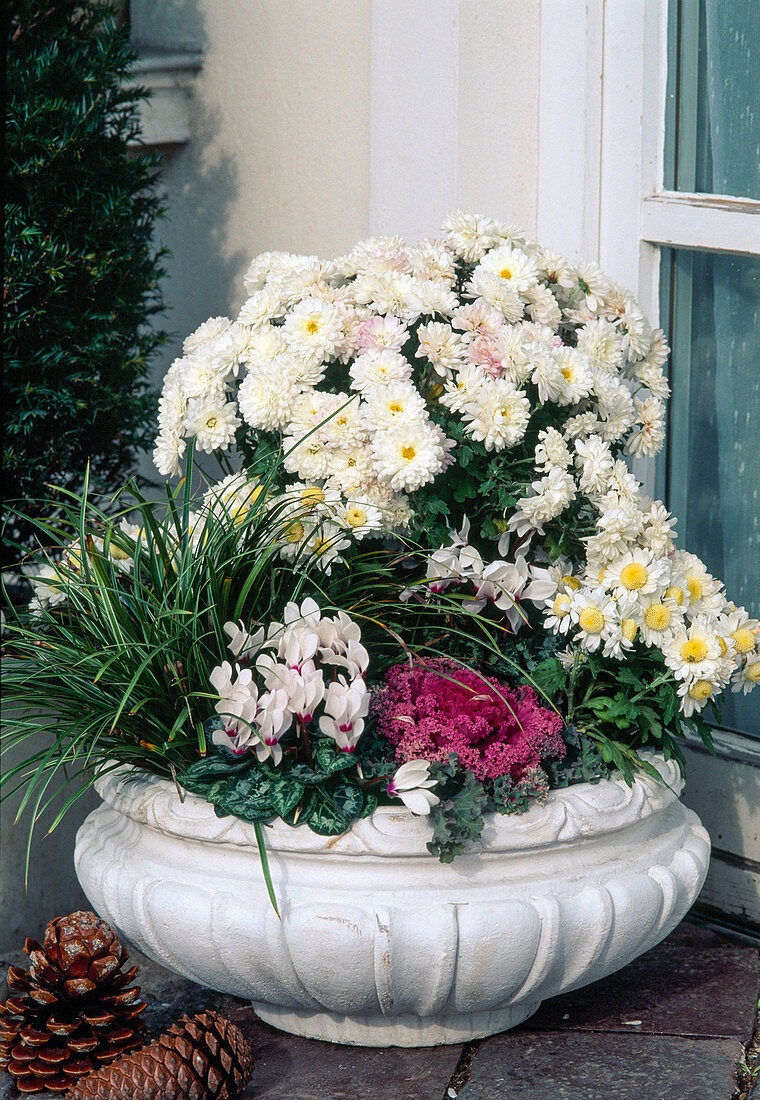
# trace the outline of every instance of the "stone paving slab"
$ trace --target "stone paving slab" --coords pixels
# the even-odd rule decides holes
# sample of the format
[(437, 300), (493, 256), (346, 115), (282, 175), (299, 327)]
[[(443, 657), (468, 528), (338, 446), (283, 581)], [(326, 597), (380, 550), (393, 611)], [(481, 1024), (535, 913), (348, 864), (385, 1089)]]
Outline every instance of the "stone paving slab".
[(698, 926), (682, 924), (665, 941), (618, 972), (602, 980), (544, 1003), (538, 1013), (523, 1025), (524, 1029), (556, 1031), (576, 1030), (737, 1039), (745, 1043), (751, 1036), (760, 983), (760, 952), (755, 948), (736, 943)]
[(366, 1048), (343, 1046), (285, 1035), (263, 1023), (249, 1009), (235, 1014), (233, 1018), (251, 1042), (256, 1055), (254, 1074), (248, 1087), (240, 1096), (240, 1100), (378, 1100), (442, 1100), (459, 1059), (462, 1046), (452, 1046), (414, 1049), (398, 1048)]
[(458, 1100), (729, 1100), (734, 1090), (734, 1067), (741, 1050), (740, 1044), (734, 1039), (700, 1039), (573, 1032), (518, 1032), (503, 1034), (486, 1041), (474, 1057), (468, 1082), (457, 1092)]

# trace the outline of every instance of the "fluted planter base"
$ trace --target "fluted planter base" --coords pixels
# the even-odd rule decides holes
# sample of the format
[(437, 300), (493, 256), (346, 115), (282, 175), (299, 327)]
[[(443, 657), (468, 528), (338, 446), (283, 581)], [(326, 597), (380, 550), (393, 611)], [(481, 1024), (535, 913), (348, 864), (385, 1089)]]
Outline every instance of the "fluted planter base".
[(667, 783), (640, 776), (629, 789), (621, 778), (559, 790), (521, 816), (489, 815), (480, 842), (445, 866), (426, 851), (431, 826), (402, 808), (383, 807), (339, 837), (327, 838), (278, 822), (264, 830), (280, 917), (273, 910), (265, 888), (253, 827), (233, 818), (217, 818), (211, 805), (191, 794), (181, 804), (173, 784), (138, 773), (112, 773), (97, 783), (105, 804), (90, 815), (77, 834), (76, 872), (95, 909), (147, 955), (166, 967), (207, 986), (250, 999), (263, 1020), (286, 1031), (327, 1041), (372, 1046), (420, 1046), (461, 1042), (511, 1028), (535, 1012), (542, 1000), (602, 978), (653, 947), (677, 925), (699, 894), (709, 862), (709, 838), (695, 815), (677, 799), (681, 784), (676, 765), (653, 758)]
[(540, 1001), (508, 1006), (502, 1010), (447, 1015), (425, 1018), (409, 1014), (394, 1016), (367, 1016), (360, 1019), (324, 1012), (295, 1011), (253, 1001), (253, 1008), (263, 1021), (278, 1029), (303, 1037), (344, 1044), (374, 1047), (424, 1047), (460, 1043), (498, 1033), (516, 1026), (534, 1014), (540, 1006)]

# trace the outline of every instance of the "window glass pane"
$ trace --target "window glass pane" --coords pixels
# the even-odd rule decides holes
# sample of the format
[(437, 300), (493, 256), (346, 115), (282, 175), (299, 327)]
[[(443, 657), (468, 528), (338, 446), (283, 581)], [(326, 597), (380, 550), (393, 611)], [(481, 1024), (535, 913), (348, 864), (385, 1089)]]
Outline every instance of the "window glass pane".
[[(728, 597), (760, 619), (760, 258), (677, 249), (663, 251), (668, 302), (663, 304), (662, 316), (670, 319), (672, 393), (666, 462), (666, 500), (678, 520), (678, 545), (698, 555), (714, 575), (725, 581)], [(727, 693), (724, 726), (760, 737), (760, 707), (755, 697)]]
[(760, 199), (760, 2), (756, 0), (670, 0), (668, 71), (667, 134), (665, 185), (667, 189)]

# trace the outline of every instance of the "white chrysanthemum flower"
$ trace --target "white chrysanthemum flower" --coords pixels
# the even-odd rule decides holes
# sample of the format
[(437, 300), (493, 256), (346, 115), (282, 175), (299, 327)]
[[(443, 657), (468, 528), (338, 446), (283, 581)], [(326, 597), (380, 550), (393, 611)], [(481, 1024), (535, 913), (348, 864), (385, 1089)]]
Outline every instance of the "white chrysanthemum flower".
[(297, 303), (286, 316), (282, 329), (283, 335), (294, 354), (311, 364), (320, 363), (333, 357), (333, 353), (343, 337), (343, 329), (340, 315), (336, 307), (315, 297), (306, 297)]
[(720, 683), (712, 681), (708, 678), (688, 678), (678, 687), (678, 694), (680, 701), (680, 709), (685, 717), (690, 717), (693, 713), (701, 711), (704, 707), (721, 689)]
[(482, 441), (487, 450), (501, 450), (515, 445), (524, 436), (530, 417), (530, 404), (526, 395), (507, 379), (497, 379), (489, 383), (477, 392), (472, 402), (463, 411), (463, 418), (468, 432), (475, 440)]
[(334, 523), (322, 523), (312, 534), (306, 543), (306, 552), (311, 555), (322, 570), (329, 576), (333, 565), (342, 562), (341, 552), (350, 547), (350, 541), (344, 537), (344, 531)]
[(626, 441), (625, 452), (638, 457), (653, 457), (661, 450), (665, 436), (665, 420), (666, 412), (664, 403), (657, 397), (651, 396), (643, 400), (634, 397), (634, 404), (636, 415), (636, 425)]
[(429, 360), (437, 374), (444, 378), (448, 378), (451, 371), (462, 366), (465, 360), (465, 354), (463, 342), (454, 332), (450, 325), (440, 322), (431, 322), (418, 328), (418, 333), (419, 346), (415, 357), (425, 357)]
[(203, 497), (205, 507), (216, 516), (230, 520), (237, 525), (243, 523), (248, 512), (266, 490), (258, 481), (249, 479), (244, 471), (231, 474), (208, 488)]
[(594, 377), (587, 358), (576, 349), (568, 347), (560, 347), (554, 352), (563, 380), (562, 392), (556, 400), (561, 405), (572, 405), (589, 396), (594, 385)]
[(647, 646), (655, 646), (663, 650), (670, 642), (676, 631), (682, 630), (684, 625), (683, 612), (674, 598), (662, 594), (649, 596), (641, 601), (638, 610), (638, 618), (641, 638)]
[(602, 439), (593, 436), (586, 440), (576, 439), (574, 445), (576, 453), (575, 465), (581, 469), (579, 481), (579, 486), (582, 492), (590, 494), (597, 494), (604, 493), (609, 487), (610, 478), (613, 468), (613, 458), (608, 444)]
[(371, 440), (374, 463), (379, 479), (388, 484), (391, 489), (412, 491), (433, 480), (435, 476), (443, 470), (446, 458), (443, 434), (438, 427), (424, 420), (408, 420), (390, 430), (377, 433)]
[(608, 442), (612, 443), (620, 441), (635, 423), (636, 415), (632, 398), (626, 386), (616, 378), (597, 371), (594, 380), (593, 386), (598, 414), (602, 420), (601, 435)]
[(474, 278), (480, 271), (494, 274), (505, 283), (519, 293), (523, 294), (536, 285), (538, 277), (538, 270), (534, 261), (523, 250), (507, 245), (503, 245), (491, 251), (482, 259), (480, 264), (473, 274)]
[(365, 441), (366, 435), (362, 418), (362, 409), (356, 395), (341, 394), (335, 395), (338, 399), (319, 429), (322, 437), (331, 447), (343, 450), (352, 451), (356, 446)]
[(610, 282), (608, 278), (597, 264), (591, 261), (580, 261), (576, 266), (577, 285), (584, 297), (586, 308), (593, 313), (603, 307), (605, 296), (610, 292)]
[(334, 449), (325, 442), (320, 433), (312, 431), (301, 435), (286, 435), (282, 440), (283, 454), (283, 466), (288, 472), (296, 474), (305, 481), (312, 482), (323, 480), (329, 476), (335, 453)]
[(564, 438), (569, 441), (577, 439), (585, 439), (600, 434), (601, 424), (597, 418), (595, 412), (587, 411), (587, 412), (579, 414), (566, 420), (563, 427)]
[(447, 382), (443, 392), (439, 398), (440, 403), (447, 407), (453, 412), (461, 412), (471, 406), (477, 406), (481, 393), (488, 382), (489, 378), (484, 369), (474, 364), (468, 364), (461, 368), (457, 373), (454, 379)]
[(755, 653), (758, 648), (758, 643), (760, 636), (760, 622), (756, 619), (752, 619), (744, 608), (737, 608), (720, 617), (718, 624), (718, 628), (722, 637), (731, 645), (736, 655), (740, 659)]
[(570, 613), (571, 593), (566, 590), (558, 592), (546, 602), (544, 614), (544, 626), (555, 633), (567, 634), (573, 623)]
[(687, 601), (687, 612), (690, 617), (702, 614), (713, 615), (720, 613), (723, 603), (722, 584), (709, 574), (704, 564), (697, 556), (682, 550), (676, 552), (672, 558), (671, 567), (673, 573), (681, 573), (683, 577), (685, 593)]
[(427, 420), (426, 406), (424, 400), (414, 386), (407, 382), (395, 382), (382, 387), (378, 387), (368, 393), (361, 409), (362, 425), (371, 432), (383, 431), (409, 420)]
[(187, 400), (184, 390), (184, 360), (175, 360), (165, 377), (161, 396), (159, 400), (158, 420), (159, 432), (169, 435), (181, 432), (187, 407)]
[(662, 367), (654, 365), (645, 359), (633, 365), (632, 375), (633, 379), (649, 390), (652, 395), (664, 401), (670, 396), (670, 386)]
[(405, 357), (398, 352), (390, 349), (385, 350), (376, 349), (360, 354), (348, 371), (352, 381), (352, 388), (365, 395), (379, 387), (395, 382), (405, 382), (411, 378), (412, 369)]
[(571, 461), (571, 453), (562, 435), (552, 426), (538, 433), (538, 443), (535, 450), (535, 465), (538, 470), (547, 471), (552, 468), (566, 469)]
[(228, 372), (228, 368), (220, 364), (218, 360), (199, 350), (184, 359), (183, 380), (182, 384), (185, 396), (189, 398), (208, 398), (218, 402), (223, 400)]
[(535, 259), (539, 273), (547, 279), (549, 283), (565, 289), (572, 289), (576, 284), (576, 278), (568, 260), (559, 253), (543, 249), (539, 249), (535, 255)]
[(408, 250), (408, 255), (414, 277), (423, 281), (436, 281), (453, 286), (456, 280), (456, 272), (455, 259), (451, 250), (438, 240), (426, 239)]
[(577, 628), (575, 638), (584, 649), (594, 652), (620, 627), (620, 615), (616, 604), (602, 586), (593, 589), (583, 587), (571, 596), (570, 614), (573, 625)]
[(445, 284), (435, 280), (425, 280), (415, 279), (416, 296), (420, 314), (450, 316), (459, 304), (459, 296)]
[(156, 439), (153, 454), (153, 462), (161, 476), (166, 477), (178, 476), (180, 470), (180, 461), (184, 454), (187, 445), (179, 432), (166, 430), (159, 433)]
[(281, 251), (269, 251), (257, 255), (251, 262), (243, 278), (244, 287), (249, 294), (253, 294), (264, 287), (271, 272), (275, 272), (287, 266), (290, 261), (298, 258)]
[(662, 503), (653, 501), (645, 515), (645, 525), (641, 535), (641, 543), (656, 555), (663, 555), (669, 552), (673, 545), (676, 520), (667, 510)]
[(527, 312), (533, 321), (544, 324), (553, 329), (557, 329), (562, 319), (562, 312), (555, 296), (549, 288), (540, 284), (537, 284), (528, 288), (524, 293), (527, 303)]
[(609, 491), (617, 494), (619, 498), (624, 498), (638, 505), (644, 510), (649, 503), (648, 498), (644, 499), (641, 485), (629, 469), (625, 462), (621, 459), (615, 459), (613, 465), (609, 480)]
[(624, 309), (620, 317), (620, 324), (623, 346), (629, 361), (634, 362), (643, 358), (650, 351), (652, 336), (652, 331), (648, 321), (638, 304), (629, 294), (625, 301)]
[(720, 641), (713, 628), (712, 621), (706, 616), (698, 615), (687, 628), (677, 630), (664, 649), (665, 664), (673, 671), (675, 678), (692, 680), (703, 679), (714, 680), (719, 672), (721, 657)]
[(212, 400), (193, 400), (189, 402), (185, 423), (187, 434), (195, 436), (197, 448), (207, 453), (220, 449), (225, 451), (234, 440), (236, 431), (242, 422), (237, 415), (237, 405), (233, 402), (224, 403)]
[(504, 324), (504, 318), (502, 313), (481, 299), (477, 299), (473, 302), (459, 307), (452, 313), (451, 323), (454, 328), (474, 337), (481, 336), (496, 338)]
[(376, 480), (376, 475), (372, 459), (372, 452), (369, 443), (360, 444), (349, 450), (344, 448), (333, 453), (330, 464), (329, 473), (329, 484), (334, 486), (347, 496), (360, 494), (364, 495), (367, 486)]
[(408, 274), (412, 272), (406, 243), (399, 235), (369, 238), (357, 243), (348, 255), (337, 262), (340, 276), (344, 278), (359, 274), (368, 274), (383, 273), (394, 270)]
[(526, 338), (529, 334), (524, 325), (519, 324), (509, 325), (503, 323), (496, 335), (496, 352), (501, 364), (501, 376), (513, 382), (518, 386), (523, 384), (531, 374), (532, 362), (536, 357), (537, 351), (532, 340)]
[(643, 527), (643, 516), (636, 503), (611, 492), (598, 499), (595, 503), (600, 512), (596, 527), (596, 534), (587, 540), (587, 556), (591, 559), (600, 558), (606, 562), (626, 553), (631, 545), (635, 543)]
[(354, 285), (357, 303), (369, 305), (374, 312), (380, 314), (393, 314), (408, 323), (415, 321), (421, 312), (419, 293), (420, 282), (410, 275), (396, 271), (388, 271), (381, 274), (367, 275), (358, 277)]
[(332, 266), (314, 257), (295, 257), (293, 263), (285, 269), (271, 270), (267, 285), (278, 296), (285, 307), (291, 306), (305, 298), (313, 296), (313, 292), (329, 273)]
[(229, 329), (231, 322), (228, 318), (219, 316), (211, 318), (201, 324), (193, 333), (186, 337), (183, 343), (183, 355), (189, 355), (202, 350), (206, 345), (211, 343), (221, 336)]
[(602, 319), (598, 319), (590, 322), (577, 332), (577, 349), (588, 358), (595, 367), (607, 374), (617, 374), (623, 361), (623, 341), (615, 326)]
[(377, 507), (368, 502), (357, 500), (348, 500), (336, 510), (336, 521), (360, 541), (364, 536), (381, 535), (386, 527), (381, 510)]
[(390, 316), (372, 316), (362, 321), (359, 326), (357, 336), (357, 349), (359, 353), (375, 350), (401, 351), (409, 336), (408, 328), (398, 317)]
[(732, 691), (747, 694), (760, 683), (760, 656), (748, 658), (735, 672), (732, 682)]
[(567, 390), (565, 377), (557, 357), (546, 349), (541, 349), (533, 358), (532, 365), (531, 382), (537, 387), (539, 400), (543, 404), (549, 402), (567, 404), (568, 402), (564, 400)]
[(497, 223), (493, 219), (456, 210), (442, 223), (442, 230), (449, 246), (456, 255), (469, 264), (477, 262), (487, 251), (495, 246), (499, 240)]
[(474, 298), (480, 298), (497, 310), (508, 322), (513, 323), (521, 320), (524, 315), (524, 303), (515, 287), (509, 282), (499, 276), (496, 272), (483, 269), (479, 267), (474, 272), (466, 287), (466, 292)]
[(531, 483), (531, 494), (518, 500), (515, 512), (509, 524), (509, 529), (518, 531), (531, 529), (542, 530), (543, 524), (559, 516), (574, 498), (576, 493), (576, 486), (572, 475), (562, 468), (552, 468), (547, 475)]
[(293, 378), (279, 371), (276, 363), (268, 367), (258, 367), (248, 373), (238, 390), (238, 405), (243, 418), (253, 428), (268, 431), (275, 431), (286, 427), (290, 420), (292, 407), (300, 392), (300, 388)]
[(277, 316), (281, 309), (280, 297), (270, 289), (260, 289), (253, 293), (242, 306), (237, 319), (239, 323), (257, 330), (269, 324), (272, 317)]

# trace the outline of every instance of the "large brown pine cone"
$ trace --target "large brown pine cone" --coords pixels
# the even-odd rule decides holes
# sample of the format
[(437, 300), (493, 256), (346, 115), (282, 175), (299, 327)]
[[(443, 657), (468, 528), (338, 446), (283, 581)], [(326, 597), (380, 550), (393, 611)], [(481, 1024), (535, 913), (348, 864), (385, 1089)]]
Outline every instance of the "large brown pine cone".
[(67, 1095), (68, 1100), (231, 1100), (250, 1078), (254, 1063), (250, 1046), (237, 1026), (215, 1012), (207, 1011), (191, 1018), (185, 1015), (165, 1033), (141, 1050), (131, 1052), (77, 1082)]
[(139, 1033), (145, 1025), (141, 1015), (146, 1005), (139, 1000), (140, 987), (130, 986), (138, 969), (121, 970), (128, 956), (113, 930), (92, 912), (77, 912), (48, 923), (42, 945), (28, 938), (23, 949), (32, 962), (28, 971), (11, 966), (8, 973), (8, 986), (13, 992), (0, 1007), (0, 1067), (8, 1070), (16, 1079), (21, 1093), (65, 1092), (78, 1077), (140, 1045)]

